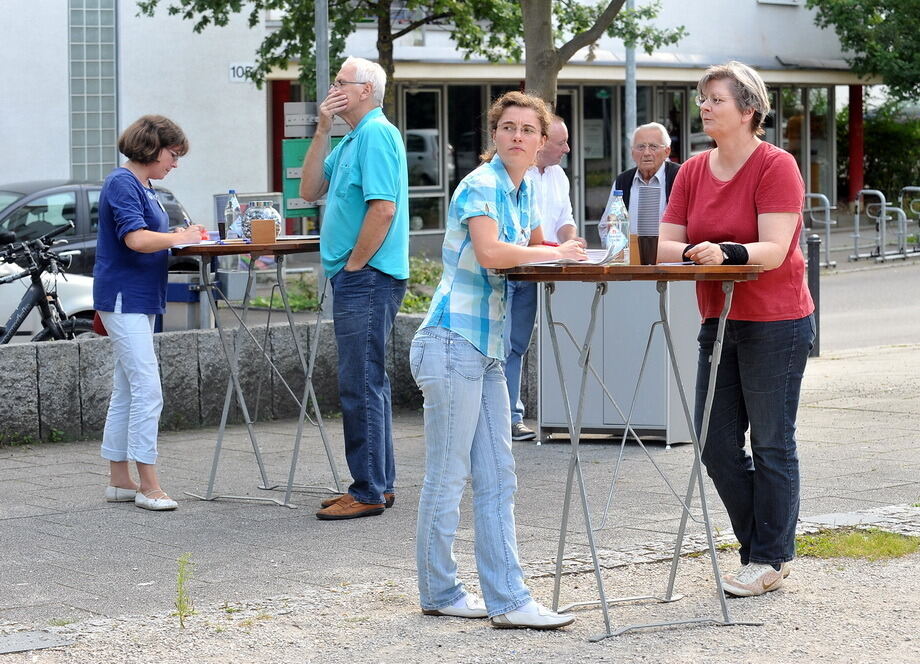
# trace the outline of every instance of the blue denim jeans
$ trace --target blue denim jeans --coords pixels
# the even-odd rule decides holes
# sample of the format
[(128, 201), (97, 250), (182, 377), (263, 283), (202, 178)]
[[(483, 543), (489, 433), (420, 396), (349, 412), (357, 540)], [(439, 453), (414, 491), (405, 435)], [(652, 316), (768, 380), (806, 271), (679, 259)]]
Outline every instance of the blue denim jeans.
[(342, 412), (346, 459), (353, 481), (348, 492), (359, 502), (377, 504), (384, 503), (383, 494), (394, 492), (395, 468), (392, 435), (390, 382), (386, 372), (386, 345), (406, 289), (406, 280), (398, 280), (369, 266), (354, 272), (339, 271), (331, 280), (333, 288), (333, 320), (338, 352), (339, 393)]
[(511, 408), (511, 423), (522, 422), (524, 414), (524, 405), (520, 398), (521, 384), (522, 361), (531, 341), (537, 310), (537, 284), (532, 282), (516, 281), (507, 281), (506, 322), (504, 333), (506, 356), (504, 369), (506, 378)]
[(420, 602), (423, 609), (441, 609), (455, 603), (466, 591), (457, 577), (457, 565), (453, 553), (453, 544), (460, 519), (460, 504), (468, 475), (472, 477), (475, 555), (481, 590), (490, 617), (525, 606), (530, 599), (518, 558), (514, 514), (514, 496), (517, 485), (511, 446), (508, 394), (500, 361), (485, 356), (458, 334), (442, 327), (426, 327), (418, 330), (410, 348), (410, 365), (414, 378), (424, 395), (424, 423), (426, 447), (426, 467), (419, 505), (416, 548)]
[[(702, 460), (728, 512), (734, 533), (740, 544), (740, 561), (775, 565), (793, 559), (795, 554), (795, 533), (800, 501), (799, 468), (795, 435), (800, 389), (807, 358), (815, 337), (814, 316), (794, 320), (760, 322), (727, 320), (708, 437), (702, 455)], [(700, 346), (696, 391), (696, 427), (699, 434), (709, 377), (710, 359), (717, 328), (717, 319), (707, 319), (702, 326), (698, 338)], [(745, 451), (745, 433), (750, 431), (750, 455)]]

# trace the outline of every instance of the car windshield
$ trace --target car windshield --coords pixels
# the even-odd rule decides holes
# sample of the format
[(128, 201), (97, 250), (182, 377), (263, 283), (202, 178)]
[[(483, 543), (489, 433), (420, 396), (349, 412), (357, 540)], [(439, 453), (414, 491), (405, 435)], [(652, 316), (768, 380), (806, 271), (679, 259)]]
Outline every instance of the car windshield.
[(21, 193), (1, 190), (0, 190), (0, 213), (25, 195)]

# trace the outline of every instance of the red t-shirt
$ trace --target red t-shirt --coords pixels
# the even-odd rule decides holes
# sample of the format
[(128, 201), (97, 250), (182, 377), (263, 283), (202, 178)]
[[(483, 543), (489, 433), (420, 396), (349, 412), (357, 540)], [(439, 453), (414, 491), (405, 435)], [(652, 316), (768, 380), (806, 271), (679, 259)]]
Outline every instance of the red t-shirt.
[[(798, 241), (802, 226), (801, 212), (804, 198), (804, 184), (795, 160), (790, 154), (764, 141), (729, 182), (716, 179), (709, 168), (709, 151), (695, 156), (683, 164), (678, 172), (662, 222), (686, 226), (688, 243), (711, 242), (753, 243), (758, 241), (758, 215), (762, 213), (799, 213), (798, 222), (783, 263), (777, 268), (762, 273), (756, 281), (736, 283), (729, 318), (734, 320), (767, 321), (799, 319), (813, 313), (814, 305), (805, 280), (805, 262)], [(703, 319), (720, 316), (724, 300), (720, 282), (697, 282), (698, 305)]]

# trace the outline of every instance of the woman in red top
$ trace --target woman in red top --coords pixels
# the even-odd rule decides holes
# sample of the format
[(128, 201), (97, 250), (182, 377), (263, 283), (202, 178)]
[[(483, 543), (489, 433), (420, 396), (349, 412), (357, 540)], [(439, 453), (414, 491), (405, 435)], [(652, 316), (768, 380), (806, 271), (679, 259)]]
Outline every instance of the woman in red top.
[[(702, 265), (759, 264), (766, 268), (757, 281), (736, 284), (727, 323), (707, 439), (701, 457), (727, 509), (740, 546), (741, 569), (722, 578), (725, 591), (738, 596), (759, 595), (781, 587), (795, 553), (795, 530), (799, 508), (799, 476), (795, 426), (802, 376), (815, 333), (812, 300), (805, 281), (804, 259), (798, 243), (805, 186), (792, 155), (760, 139), (763, 123), (771, 108), (763, 79), (751, 68), (735, 61), (708, 69), (696, 88), (704, 130), (718, 146), (685, 162), (678, 173), (660, 229), (659, 262), (689, 260)], [(697, 284), (698, 303), (703, 321), (698, 339), (700, 347), (696, 392), (696, 430), (700, 432), (711, 355), (724, 296), (717, 281)], [(751, 453), (745, 452), (745, 434), (750, 429)]]

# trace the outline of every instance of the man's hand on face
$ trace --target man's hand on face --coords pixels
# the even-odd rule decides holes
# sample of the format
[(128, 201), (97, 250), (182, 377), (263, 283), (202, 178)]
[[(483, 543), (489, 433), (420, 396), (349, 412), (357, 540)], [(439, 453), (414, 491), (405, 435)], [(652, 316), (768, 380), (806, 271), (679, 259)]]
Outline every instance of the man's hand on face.
[(318, 129), (325, 131), (331, 129), (335, 114), (339, 115), (347, 109), (348, 103), (348, 98), (342, 91), (334, 86), (330, 86), (329, 93), (319, 106), (319, 116)]

